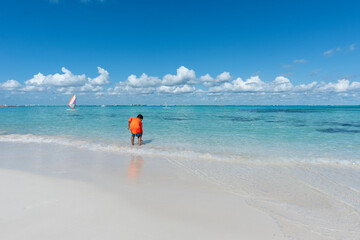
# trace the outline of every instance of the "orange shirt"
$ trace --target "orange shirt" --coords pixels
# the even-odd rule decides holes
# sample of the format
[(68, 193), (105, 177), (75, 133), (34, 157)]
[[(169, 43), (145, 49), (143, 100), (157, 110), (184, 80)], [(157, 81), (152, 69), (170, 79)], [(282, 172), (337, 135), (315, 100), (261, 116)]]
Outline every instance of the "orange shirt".
[(141, 133), (142, 135), (143, 131), (142, 122), (139, 118), (130, 118), (129, 120), (130, 126), (130, 130), (132, 133), (133, 134), (137, 134)]

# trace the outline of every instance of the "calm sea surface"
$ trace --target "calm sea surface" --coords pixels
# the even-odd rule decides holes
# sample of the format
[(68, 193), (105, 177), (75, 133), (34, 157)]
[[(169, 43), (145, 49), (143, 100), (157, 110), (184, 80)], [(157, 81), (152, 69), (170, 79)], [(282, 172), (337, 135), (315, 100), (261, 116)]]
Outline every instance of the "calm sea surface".
[[(0, 141), (35, 142), (53, 142), (87, 146), (92, 149), (98, 147), (115, 151), (139, 151), (153, 153), (176, 155), (187, 157), (200, 157), (208, 159), (235, 161), (277, 161), (286, 162), (303, 161), (354, 164), (360, 164), (360, 107), (354, 106), (344, 106), (338, 107), (330, 106), (243, 106), (170, 106), (166, 108), (161, 106), (108, 106), (104, 107), (88, 106), (79, 106), (74, 112), (67, 107), (12, 107), (0, 108)], [(144, 138), (144, 145), (140, 148), (130, 146), (130, 133), (127, 129), (127, 122), (130, 117), (135, 117), (139, 114), (143, 114)]]

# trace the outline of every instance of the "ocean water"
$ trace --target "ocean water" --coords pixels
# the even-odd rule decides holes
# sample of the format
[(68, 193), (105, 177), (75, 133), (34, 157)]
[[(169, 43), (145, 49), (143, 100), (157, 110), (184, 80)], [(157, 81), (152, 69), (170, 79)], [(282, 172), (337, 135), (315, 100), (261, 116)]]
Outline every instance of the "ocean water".
[[(360, 107), (356, 106), (170, 106), (166, 108), (161, 106), (80, 106), (74, 111), (65, 107), (10, 107), (0, 108), (0, 141), (35, 142), (53, 142), (62, 144), (109, 151), (129, 152), (170, 155), (185, 157), (195, 157), (210, 160), (244, 162), (248, 161), (273, 162), (301, 162), (355, 164), (360, 164)], [(130, 133), (127, 129), (127, 122), (130, 117), (135, 117), (141, 113), (144, 117), (143, 123), (144, 129), (144, 145), (139, 148), (130, 146)]]
[[(309, 239), (360, 239), (360, 107), (354, 106), (170, 106), (166, 108), (159, 106), (79, 106), (74, 112), (67, 107), (14, 107), (0, 108), (0, 146), (4, 155), (0, 155), (0, 166), (11, 168), (17, 164), (8, 161), (6, 156), (13, 156), (15, 150), (20, 154), (34, 154), (27, 161), (30, 169), (37, 171), (42, 167), (47, 174), (50, 168), (57, 172), (59, 167), (71, 172), (71, 168), (67, 169), (66, 164), (82, 166), (88, 159), (71, 152), (78, 148), (93, 151), (102, 156), (102, 152), (127, 154), (143, 158), (145, 163), (158, 156), (183, 170), (215, 185), (226, 192), (239, 196), (252, 206), (269, 214), (278, 224), (287, 238), (296, 240)], [(130, 146), (130, 133), (127, 129), (127, 120), (140, 114), (144, 115), (144, 146)], [(49, 159), (54, 159), (52, 151), (60, 155), (55, 163)], [(43, 144), (39, 145), (32, 143), (54, 143), (51, 145)], [(90, 162), (90, 166), (98, 166), (94, 162)], [(110, 159), (104, 158), (104, 163)]]

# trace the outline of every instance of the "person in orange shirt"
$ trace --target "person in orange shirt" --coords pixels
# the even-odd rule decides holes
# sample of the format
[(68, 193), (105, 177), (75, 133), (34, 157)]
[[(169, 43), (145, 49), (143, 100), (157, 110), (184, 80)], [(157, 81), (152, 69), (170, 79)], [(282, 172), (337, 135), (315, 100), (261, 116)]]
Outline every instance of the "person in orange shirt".
[(139, 147), (141, 144), (141, 140), (143, 132), (143, 128), (142, 123), (143, 117), (140, 113), (137, 117), (138, 118), (130, 118), (128, 122), (128, 129), (130, 129), (132, 135), (131, 138), (131, 142), (133, 146), (134, 144), (134, 138), (135, 136), (138, 137), (138, 143)]

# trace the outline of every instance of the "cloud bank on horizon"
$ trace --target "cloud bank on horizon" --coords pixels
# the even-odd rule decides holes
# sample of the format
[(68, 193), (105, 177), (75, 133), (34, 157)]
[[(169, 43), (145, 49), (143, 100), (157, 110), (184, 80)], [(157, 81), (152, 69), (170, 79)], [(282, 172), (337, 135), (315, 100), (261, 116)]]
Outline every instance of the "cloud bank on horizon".
[[(62, 69), (62, 73), (58, 73), (46, 75), (39, 73), (35, 75), (30, 79), (23, 82), (23, 84), (16, 80), (10, 80), (0, 83), (0, 91), (6, 92), (12, 95), (17, 94), (34, 93), (38, 94), (47, 93), (62, 95), (78, 94), (87, 95), (95, 94), (95, 96), (138, 95), (147, 96), (151, 95), (180, 96), (205, 96), (209, 97), (224, 96), (235, 96), (239, 94), (245, 94), (266, 96), (267, 95), (279, 94), (284, 97), (296, 94), (306, 96), (311, 95), (315, 95), (319, 96), (329, 94), (335, 94), (343, 96), (356, 97), (360, 95), (360, 82), (355, 81), (351, 82), (347, 78), (340, 79), (335, 82), (320, 82), (314, 81), (307, 84), (293, 84), (288, 77), (280, 75), (276, 77), (273, 81), (263, 81), (258, 75), (252, 76), (246, 79), (239, 77), (234, 78), (229, 72), (223, 72), (214, 77), (208, 74), (197, 77), (195, 71), (182, 66), (177, 69), (176, 74), (167, 74), (162, 77), (148, 76), (145, 72), (141, 76), (131, 75), (125, 80), (117, 82), (114, 86), (105, 87), (111, 84), (109, 72), (98, 66), (98, 71), (99, 75), (94, 78), (87, 77), (86, 74), (76, 75), (64, 67)], [(296, 60), (296, 62), (303, 62), (306, 60)]]
[(64, 94), (71, 94), (75, 92), (89, 93), (90, 92), (98, 92), (104, 90), (103, 85), (110, 84), (110, 77), (108, 72), (102, 68), (98, 67), (99, 76), (92, 78), (87, 78), (85, 74), (79, 75), (75, 75), (70, 71), (64, 67), (62, 69), (62, 74), (58, 73), (46, 75), (39, 73), (35, 75), (30, 79), (26, 81), (22, 84), (15, 80), (9, 80), (3, 83), (0, 83), (0, 89), (11, 92), (11, 94), (23, 94), (27, 92), (52, 92)]

